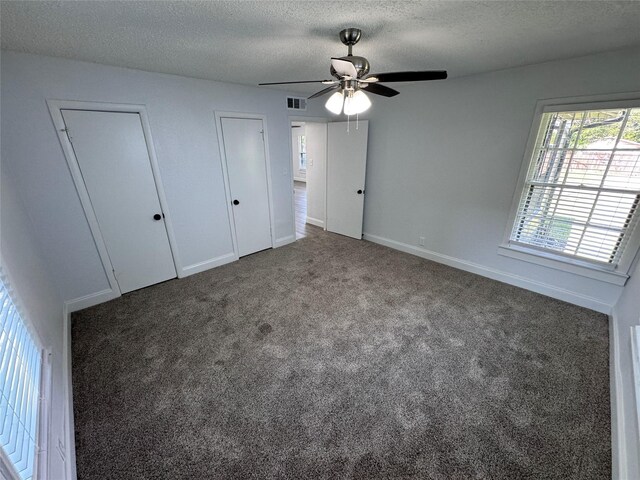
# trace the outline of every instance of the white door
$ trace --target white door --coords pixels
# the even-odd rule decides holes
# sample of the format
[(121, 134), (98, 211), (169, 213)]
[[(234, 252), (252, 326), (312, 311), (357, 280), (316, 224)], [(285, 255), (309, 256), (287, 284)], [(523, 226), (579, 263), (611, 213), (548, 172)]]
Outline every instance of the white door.
[(176, 271), (165, 226), (141, 121), (139, 113), (106, 112), (71, 110), (61, 110), (64, 121), (106, 246), (120, 290), (124, 293), (176, 277)]
[(368, 130), (368, 121), (361, 120), (356, 130), (355, 122), (351, 122), (347, 131), (347, 122), (328, 123), (327, 174), (327, 230), (358, 239), (362, 239), (362, 231), (365, 185)]
[(238, 251), (240, 257), (272, 247), (270, 212), (266, 162), (262, 120), (258, 119), (230, 118), (221, 118), (223, 140), (232, 204)]

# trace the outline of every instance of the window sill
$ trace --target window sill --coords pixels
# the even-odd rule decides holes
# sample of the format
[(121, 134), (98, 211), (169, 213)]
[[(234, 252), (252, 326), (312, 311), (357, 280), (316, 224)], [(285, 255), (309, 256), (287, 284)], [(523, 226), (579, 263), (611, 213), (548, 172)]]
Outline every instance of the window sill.
[(498, 246), (498, 254), (512, 258), (543, 266), (586, 277), (621, 286), (625, 285), (630, 275), (614, 271), (598, 268), (598, 266), (590, 266), (583, 263), (578, 263), (569, 259), (548, 253), (535, 250), (531, 250), (524, 247), (506, 244)]

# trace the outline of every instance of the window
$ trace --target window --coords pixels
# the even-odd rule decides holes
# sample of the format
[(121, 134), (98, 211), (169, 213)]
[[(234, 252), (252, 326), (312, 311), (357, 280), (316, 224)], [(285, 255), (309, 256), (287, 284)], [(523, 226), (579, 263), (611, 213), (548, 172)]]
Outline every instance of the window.
[(640, 216), (640, 102), (630, 102), (584, 108), (579, 105), (565, 106), (549, 106), (543, 109), (534, 145), (528, 156), (528, 167), (508, 238), (508, 246), (523, 247), (530, 253), (549, 254), (557, 259), (603, 270), (614, 270), (621, 264), (630, 245), (634, 244), (630, 250), (636, 250), (634, 231)]
[(42, 359), (42, 351), (30, 334), (4, 283), (0, 279), (0, 321), (1, 325), (0, 344), (0, 442), (2, 459), (11, 476), (25, 480), (34, 478), (38, 445), (37, 441), (40, 400), (40, 386)]
[(306, 135), (299, 135), (298, 138), (299, 163), (299, 170), (306, 170), (307, 161), (306, 142)]

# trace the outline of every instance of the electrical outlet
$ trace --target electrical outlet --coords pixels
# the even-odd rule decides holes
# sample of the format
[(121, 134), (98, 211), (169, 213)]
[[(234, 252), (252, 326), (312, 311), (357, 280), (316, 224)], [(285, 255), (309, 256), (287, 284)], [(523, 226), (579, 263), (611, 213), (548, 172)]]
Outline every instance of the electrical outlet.
[(419, 246), (423, 246), (424, 248), (425, 244), (425, 238), (424, 236), (420, 236), (419, 239)]

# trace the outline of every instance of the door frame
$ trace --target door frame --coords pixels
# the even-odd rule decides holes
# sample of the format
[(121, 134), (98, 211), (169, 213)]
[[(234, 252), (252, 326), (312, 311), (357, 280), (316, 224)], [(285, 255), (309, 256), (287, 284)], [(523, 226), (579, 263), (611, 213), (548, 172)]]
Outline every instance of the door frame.
[[(293, 157), (293, 150), (292, 146), (293, 140), (293, 134), (291, 126), (291, 122), (322, 123), (326, 124), (331, 123), (331, 119), (324, 117), (301, 116), (293, 115), (288, 117), (289, 135), (289, 166), (292, 191), (293, 193), (295, 187), (292, 161)], [(327, 215), (327, 194), (326, 196), (327, 187), (328, 155), (326, 155), (324, 165), (325, 183), (324, 181), (325, 198), (324, 207), (323, 230), (326, 231)], [(295, 196), (292, 192), (292, 217), (293, 231), (294, 239), (296, 236), (295, 202)], [(327, 133), (327, 144), (328, 142), (328, 131)]]
[(229, 224), (235, 260), (240, 258), (239, 253), (234, 212), (232, 206), (232, 202), (226, 152), (224, 145), (224, 141), (222, 123), (222, 118), (229, 118), (255, 120), (257, 119), (262, 121), (265, 157), (265, 162), (269, 209), (269, 216), (271, 247), (272, 249), (276, 245), (274, 216), (273, 205), (271, 165), (269, 150), (268, 132), (267, 123), (267, 116), (263, 114), (221, 111), (215, 110), (214, 113), (217, 137), (225, 190), (225, 195), (227, 206)]
[(61, 110), (76, 110), (121, 113), (137, 113), (140, 118), (152, 172), (154, 182), (162, 211), (173, 262), (177, 277), (181, 279), (182, 265), (178, 256), (175, 236), (161, 177), (145, 105), (108, 103), (67, 100), (47, 100), (48, 108), (59, 139), (87, 221), (112, 292), (109, 298), (116, 298), (123, 295), (114, 274), (114, 269), (91, 202), (87, 188), (82, 176), (78, 161), (70, 141), (66, 133), (66, 127)]

